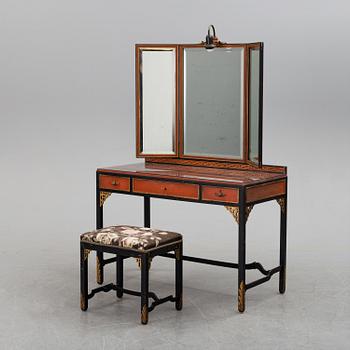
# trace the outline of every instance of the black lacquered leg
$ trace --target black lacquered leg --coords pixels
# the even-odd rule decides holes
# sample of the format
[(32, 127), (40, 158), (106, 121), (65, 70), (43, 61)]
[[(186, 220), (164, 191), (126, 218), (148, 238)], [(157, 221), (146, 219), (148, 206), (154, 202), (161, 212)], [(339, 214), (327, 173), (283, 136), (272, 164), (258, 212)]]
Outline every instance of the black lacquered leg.
[(150, 227), (150, 197), (148, 196), (144, 196), (144, 227)]
[(238, 247), (238, 311), (242, 313), (245, 311), (245, 278), (246, 272), (245, 268), (246, 258), (246, 208), (242, 205), (239, 209), (239, 224)]
[(143, 324), (147, 324), (148, 322), (148, 304), (149, 282), (149, 258), (147, 254), (142, 254), (141, 257), (141, 323)]
[[(121, 256), (117, 256), (116, 273), (117, 286), (123, 288), (123, 268), (124, 260)], [(116, 294), (118, 298), (122, 298), (123, 294), (124, 293), (120, 290), (117, 290)]]
[[(97, 188), (96, 195), (96, 229), (100, 229), (103, 228), (103, 202), (101, 205), (100, 198), (100, 192)], [(96, 255), (96, 280), (98, 284), (102, 284), (104, 279), (103, 262), (103, 252), (97, 252)], [(97, 176), (97, 180), (96, 184), (98, 189), (98, 178)]]
[(287, 238), (287, 194), (282, 201), (280, 203), (281, 210), (280, 227), (280, 263), (281, 269), (279, 275), (279, 291), (282, 295), (285, 292), (286, 288), (286, 260)]
[(175, 305), (177, 310), (181, 310), (182, 309), (183, 297), (183, 262), (182, 258), (183, 252), (183, 246), (182, 242), (181, 242), (175, 252), (176, 259), (175, 266), (175, 281), (176, 289), (175, 291), (176, 303)]
[(86, 311), (88, 307), (88, 250), (84, 249), (84, 247), (81, 243), (80, 248), (80, 307), (82, 311)]

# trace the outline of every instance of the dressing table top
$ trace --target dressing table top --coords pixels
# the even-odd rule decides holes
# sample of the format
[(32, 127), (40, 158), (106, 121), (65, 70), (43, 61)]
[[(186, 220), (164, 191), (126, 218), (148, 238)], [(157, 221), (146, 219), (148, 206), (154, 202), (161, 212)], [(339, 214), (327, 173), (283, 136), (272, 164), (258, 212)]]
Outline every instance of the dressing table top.
[(276, 170), (282, 170), (283, 172), (284, 167), (265, 166), (266, 171), (262, 170), (258, 170), (224, 169), (204, 167), (171, 164), (153, 163), (148, 162), (144, 163), (138, 163), (125, 165), (106, 167), (97, 169), (97, 173), (110, 173), (122, 175), (140, 176), (144, 177), (157, 178), (187, 181), (192, 181), (202, 183), (224, 184), (238, 186), (246, 186), (273, 181), (286, 178), (287, 176), (284, 171), (283, 173), (277, 173)]

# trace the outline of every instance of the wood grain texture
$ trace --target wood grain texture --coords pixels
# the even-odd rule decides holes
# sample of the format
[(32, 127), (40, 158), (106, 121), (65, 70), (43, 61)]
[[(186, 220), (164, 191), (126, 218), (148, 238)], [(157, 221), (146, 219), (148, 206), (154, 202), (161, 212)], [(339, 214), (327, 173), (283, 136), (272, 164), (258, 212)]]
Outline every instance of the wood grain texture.
[(151, 178), (157, 180), (174, 180), (186, 182), (194, 182), (209, 185), (227, 187), (232, 185), (237, 186), (253, 185), (270, 181), (282, 179), (286, 178), (286, 175), (272, 172), (258, 171), (235, 169), (226, 169), (203, 167), (186, 166), (170, 164), (150, 163), (138, 163), (97, 169), (97, 173), (103, 173), (107, 175), (115, 174), (120, 176), (143, 177)]
[[(178, 90), (177, 86), (178, 76), (178, 44), (136, 44), (135, 47), (135, 100), (136, 122), (136, 157), (139, 158), (152, 157), (156, 158), (161, 157), (178, 157)], [(142, 135), (141, 137), (142, 129), (142, 107), (141, 94), (142, 86), (141, 88), (142, 81), (141, 77), (142, 67), (142, 60), (141, 56), (142, 54), (142, 50), (158, 50), (167, 49), (174, 49), (175, 53), (175, 80), (176, 84), (175, 89), (175, 111), (174, 134), (174, 154), (146, 154), (142, 152)]]
[(274, 197), (276, 197), (280, 195), (284, 195), (286, 192), (286, 181), (284, 180), (274, 182), (256, 185), (254, 186), (248, 187), (246, 191), (246, 199), (247, 203), (249, 203), (269, 198)]
[(215, 168), (224, 169), (228, 169), (247, 170), (260, 172), (261, 171), (266, 172), (270, 172), (282, 174), (287, 174), (287, 167), (283, 166), (269, 165), (263, 165), (259, 167), (255, 165), (242, 163), (237, 163), (225, 161), (225, 162), (190, 159), (168, 158), (169, 157), (160, 158), (154, 159), (156, 158), (150, 158), (146, 157), (146, 163), (156, 163), (173, 164), (190, 166), (203, 167)]
[(100, 189), (106, 189), (122, 191), (130, 191), (130, 178), (126, 177), (115, 176), (103, 175), (99, 175), (99, 185)]
[(133, 179), (133, 191), (137, 193), (149, 194), (169, 196), (180, 197), (178, 198), (199, 199), (199, 186), (195, 184), (186, 184), (174, 182), (166, 181), (162, 181), (143, 179), (139, 179), (135, 178), (137, 179)]
[(204, 200), (221, 202), (232, 203), (238, 203), (239, 201), (239, 193), (238, 189), (229, 188), (213, 186), (203, 186), (202, 189), (202, 199)]

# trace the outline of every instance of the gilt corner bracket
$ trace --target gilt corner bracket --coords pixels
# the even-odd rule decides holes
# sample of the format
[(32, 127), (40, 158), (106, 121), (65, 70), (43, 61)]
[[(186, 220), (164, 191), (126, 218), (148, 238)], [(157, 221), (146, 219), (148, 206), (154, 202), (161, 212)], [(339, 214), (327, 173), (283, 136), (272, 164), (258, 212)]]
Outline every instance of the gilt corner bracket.
[(99, 197), (100, 201), (99, 204), (101, 208), (104, 204), (104, 203), (106, 200), (111, 194), (112, 193), (108, 192), (101, 191), (100, 194), (100, 199)]
[[(225, 207), (232, 215), (237, 223), (238, 225), (239, 223), (239, 210), (240, 210), (238, 206), (237, 207), (229, 206), (225, 206)], [(253, 208), (253, 205), (247, 205), (245, 209), (245, 218), (246, 222), (250, 213)]]

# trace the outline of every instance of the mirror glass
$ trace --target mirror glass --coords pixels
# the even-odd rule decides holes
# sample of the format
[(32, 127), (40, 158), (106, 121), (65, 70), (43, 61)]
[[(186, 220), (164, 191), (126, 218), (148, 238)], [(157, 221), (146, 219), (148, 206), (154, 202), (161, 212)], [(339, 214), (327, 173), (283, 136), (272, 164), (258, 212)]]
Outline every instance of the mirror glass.
[(244, 49), (240, 47), (223, 47), (208, 51), (204, 48), (185, 48), (183, 55), (183, 115), (184, 155), (243, 159), (243, 125), (244, 69)]
[(259, 126), (260, 104), (260, 49), (250, 49), (249, 55), (250, 59), (249, 86), (249, 152), (249, 160), (255, 163), (259, 164)]
[(140, 138), (141, 154), (175, 154), (175, 131), (176, 109), (176, 55), (175, 48), (155, 48), (150, 49), (142, 49), (140, 57)]

